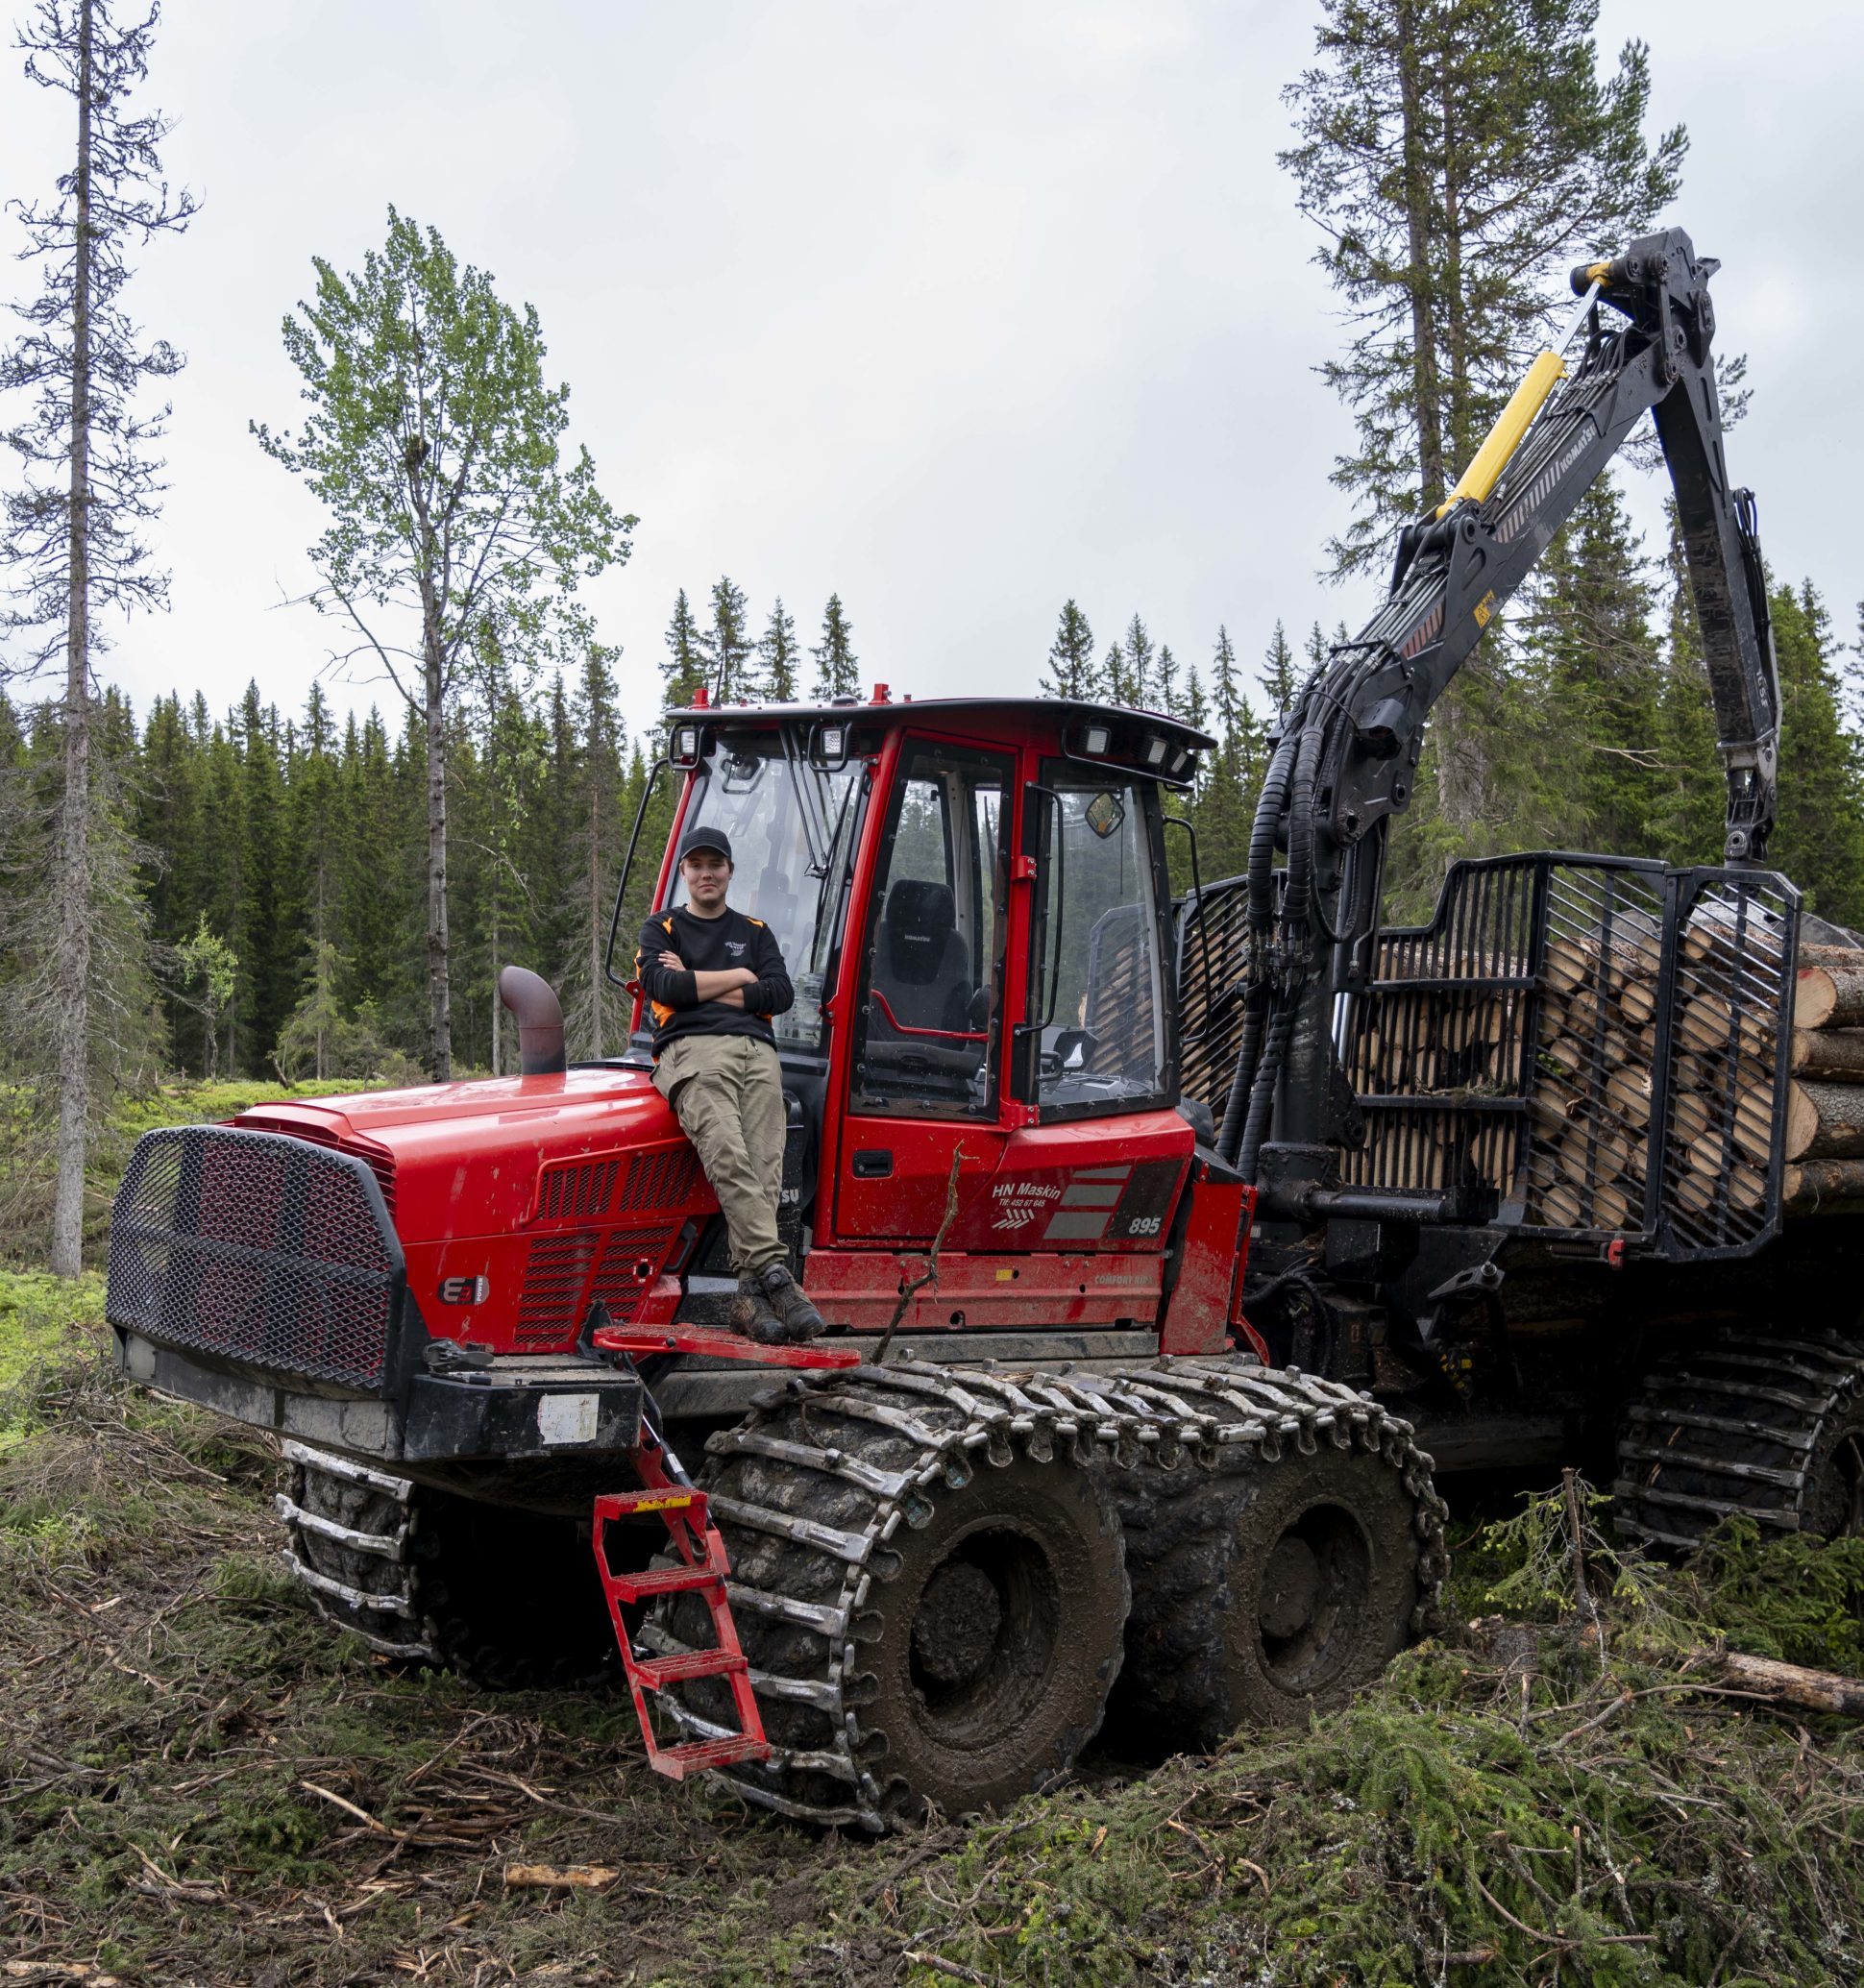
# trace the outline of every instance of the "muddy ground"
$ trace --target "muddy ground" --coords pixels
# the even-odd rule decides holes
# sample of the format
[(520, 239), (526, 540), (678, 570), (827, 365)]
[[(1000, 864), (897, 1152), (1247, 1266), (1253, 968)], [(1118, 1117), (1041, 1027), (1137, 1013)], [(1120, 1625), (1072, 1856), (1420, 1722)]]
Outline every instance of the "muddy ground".
[[(705, 1785), (676, 1787), (650, 1774), (624, 1697), (487, 1695), (440, 1675), (403, 1676), (314, 1619), (280, 1566), (268, 1501), (279, 1468), (265, 1442), (117, 1388), (94, 1332), (78, 1332), (0, 1415), (0, 1981), (164, 1983), (1705, 1983), (1853, 1982), (1864, 1970), (1864, 1746), (1846, 1725), (1776, 1716), (1720, 1693), (1675, 1652), (1699, 1645), (1710, 1603), (1753, 1648), (1863, 1669), (1864, 1548), (1809, 1571), (1742, 1549), (1713, 1590), (1633, 1583), (1618, 1597), (1619, 1655), (1583, 1651), (1564, 1616), (1557, 1555), (1528, 1530), (1464, 1553), (1464, 1612), (1498, 1592), (1530, 1626), (1455, 1632), (1402, 1659), (1382, 1690), (1312, 1730), (1147, 1771), (1096, 1755), (1074, 1784), (1003, 1818), (872, 1842), (815, 1834), (750, 1812)], [(527, 1865), (584, 1884), (516, 1882)]]

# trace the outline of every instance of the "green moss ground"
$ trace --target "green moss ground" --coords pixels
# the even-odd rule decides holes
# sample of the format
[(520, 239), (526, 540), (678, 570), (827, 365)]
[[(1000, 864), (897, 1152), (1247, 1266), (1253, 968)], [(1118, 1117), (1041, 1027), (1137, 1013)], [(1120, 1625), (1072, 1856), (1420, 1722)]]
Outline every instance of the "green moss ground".
[[(3, 1410), (14, 1437), (0, 1453), (0, 1964), (26, 1980), (45, 1963), (155, 1983), (564, 1982), (771, 1983), (1314, 1984), (1851, 1984), (1864, 1960), (1864, 1744), (1850, 1726), (1756, 1709), (1677, 1655), (1723, 1631), (1743, 1647), (1857, 1668), (1864, 1544), (1809, 1555), (1737, 1537), (1690, 1577), (1622, 1566), (1595, 1549), (1592, 1584), (1606, 1597), (1606, 1656), (1576, 1637), (1556, 1505), (1544, 1500), (1466, 1554), (1457, 1603), (1468, 1626), (1407, 1654), (1374, 1693), (1304, 1730), (1239, 1739), (1220, 1756), (1144, 1769), (1092, 1756), (1075, 1782), (994, 1821), (943, 1826), (876, 1845), (813, 1835), (646, 1773), (628, 1706), (615, 1697), (479, 1694), (446, 1677), (402, 1675), (319, 1624), (280, 1571), (267, 1502), (278, 1469), (264, 1440), (118, 1387), (94, 1321), (74, 1319)], [(594, 1893), (506, 1887), (511, 1863), (601, 1864), (621, 1876)]]
[[(1864, 1736), (1847, 1723), (1777, 1713), (1718, 1690), (1700, 1650), (1715, 1643), (1864, 1675), (1864, 1541), (1823, 1550), (1732, 1535), (1685, 1574), (1623, 1563), (1592, 1534), (1589, 1571), (1605, 1610), (1606, 1653), (1580, 1637), (1559, 1503), (1542, 1498), (1501, 1526), (1462, 1524), (1451, 1629), (1399, 1659), (1377, 1690), (1304, 1730), (1240, 1738), (1219, 1756), (1148, 1768), (1091, 1755), (1074, 1782), (993, 1821), (938, 1827), (878, 1845), (822, 1836), (749, 1813), (709, 1786), (675, 1787), (646, 1773), (630, 1707), (619, 1697), (480, 1694), (444, 1676), (401, 1674), (318, 1622), (280, 1567), (268, 1500), (279, 1471), (268, 1441), (121, 1387), (110, 1366), (99, 1279), (0, 1271), (0, 1977), (29, 1981), (297, 1984), (404, 1982), (950, 1984), (1325, 1988), (1846, 1985), (1864, 1975)], [(145, 1104), (122, 1128), (230, 1115), (274, 1087), (186, 1087)], [(594, 1892), (507, 1887), (511, 1864), (600, 1865), (620, 1875)]]

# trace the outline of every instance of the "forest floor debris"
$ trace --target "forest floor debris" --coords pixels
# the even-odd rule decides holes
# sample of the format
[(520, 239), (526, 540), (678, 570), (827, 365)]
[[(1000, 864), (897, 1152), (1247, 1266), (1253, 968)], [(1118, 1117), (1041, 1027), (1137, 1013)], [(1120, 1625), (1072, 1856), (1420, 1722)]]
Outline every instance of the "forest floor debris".
[[(0, 1665), (9, 1682), (0, 1747), (0, 1980), (164, 1983), (762, 1983), (1374, 1984), (1851, 1984), (1864, 1969), (1864, 1730), (1845, 1720), (1759, 1705), (1716, 1664), (1725, 1648), (1851, 1676), (1864, 1674), (1864, 1541), (1824, 1550), (1735, 1534), (1684, 1572), (1615, 1554), (1594, 1505), (1537, 1497), (1505, 1524), (1463, 1528), (1455, 1625), (1405, 1657), (1349, 1710), (1150, 1770), (1099, 1752), (1071, 1783), (993, 1821), (943, 1825), (876, 1844), (804, 1831), (647, 1772), (625, 1695), (480, 1694), (445, 1676), (399, 1674), (314, 1618), (282, 1568), (266, 1502), (278, 1470), (266, 1439), (120, 1387), (94, 1319), (63, 1337), (0, 1412)], [(1579, 1525), (1591, 1609), (1577, 1605), (1572, 1530)]]

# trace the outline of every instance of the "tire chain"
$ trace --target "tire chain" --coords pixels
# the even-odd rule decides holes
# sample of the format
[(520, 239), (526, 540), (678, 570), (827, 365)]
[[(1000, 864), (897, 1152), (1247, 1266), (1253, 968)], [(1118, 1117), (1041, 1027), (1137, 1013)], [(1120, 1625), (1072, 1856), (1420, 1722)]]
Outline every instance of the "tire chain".
[(1824, 1429), (1855, 1402), (1864, 1384), (1864, 1348), (1834, 1334), (1789, 1338), (1732, 1333), (1669, 1359), (1646, 1377), (1627, 1414), (1617, 1452), (1619, 1475), (1612, 1488), (1618, 1532), (1652, 1546), (1688, 1551), (1697, 1548), (1722, 1518), (1745, 1514), (1769, 1532), (1800, 1531), (1812, 1486), (1811, 1466)]
[[(416, 1523), (412, 1482), (287, 1439), (281, 1448), (292, 1467), (291, 1491), (275, 1494), (274, 1505), (288, 1533), (282, 1554), (324, 1619), (356, 1635), (378, 1652), (408, 1661), (440, 1663), (436, 1631), (422, 1609), (417, 1567), (409, 1549)], [(325, 1479), (323, 1502), (339, 1506), (342, 1517), (314, 1508), (311, 1476)]]
[[(979, 1452), (988, 1465), (1007, 1466), (1017, 1456), (1132, 1472), (1148, 1463), (1175, 1472), (1187, 1463), (1221, 1477), (1315, 1453), (1321, 1443), (1383, 1456), (1411, 1499), (1418, 1598), (1409, 1627), (1419, 1633), (1435, 1614), (1448, 1566), (1442, 1503), (1432, 1485), (1432, 1459), (1414, 1446), (1410, 1425), (1345, 1386), (1242, 1359), (1222, 1362), (1184, 1360), (1111, 1374), (907, 1363), (796, 1377), (760, 1394), (739, 1427), (711, 1436), (702, 1482), (713, 1486), (735, 1460), (754, 1460), (759, 1474), (794, 1488), (802, 1480), (832, 1489), (838, 1524), (827, 1525), (774, 1503), (713, 1490), (712, 1510), (733, 1540), (734, 1562), (767, 1540), (809, 1578), (775, 1589), (731, 1581), (727, 1592), (742, 1632), (748, 1618), (819, 1636), (824, 1656), (816, 1676), (776, 1675), (752, 1667), (751, 1680), (767, 1712), (780, 1722), (791, 1705), (827, 1716), (827, 1746), (778, 1747), (770, 1764), (723, 1774), (747, 1802), (800, 1821), (886, 1830), (888, 1796), (867, 1763), (886, 1743), (860, 1721), (857, 1622), (876, 1580), (887, 1580), (886, 1544), (901, 1525), (925, 1525), (935, 1487), (963, 1488)], [(810, 1439), (809, 1409), (872, 1428), (874, 1447), (911, 1445), (905, 1467), (883, 1467), (846, 1449)], [(734, 1730), (705, 1716), (703, 1688), (660, 1700), (688, 1737), (717, 1737)], [(672, 1608), (663, 1608), (643, 1637), (668, 1655), (693, 1647), (671, 1632)], [(803, 1600), (795, 1588), (838, 1592), (832, 1602)]]

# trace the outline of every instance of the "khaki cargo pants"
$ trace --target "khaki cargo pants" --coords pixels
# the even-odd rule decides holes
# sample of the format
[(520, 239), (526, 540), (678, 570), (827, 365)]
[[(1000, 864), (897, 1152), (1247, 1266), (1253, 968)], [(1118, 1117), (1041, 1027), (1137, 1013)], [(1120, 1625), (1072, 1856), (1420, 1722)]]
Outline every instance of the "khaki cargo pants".
[(678, 1037), (662, 1051), (652, 1079), (697, 1151), (725, 1220), (733, 1267), (741, 1273), (755, 1272), (786, 1257), (776, 1221), (782, 1176), (786, 1122), (778, 1057), (771, 1043), (741, 1035)]

